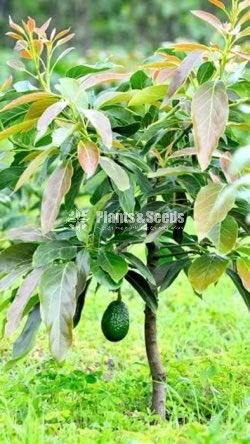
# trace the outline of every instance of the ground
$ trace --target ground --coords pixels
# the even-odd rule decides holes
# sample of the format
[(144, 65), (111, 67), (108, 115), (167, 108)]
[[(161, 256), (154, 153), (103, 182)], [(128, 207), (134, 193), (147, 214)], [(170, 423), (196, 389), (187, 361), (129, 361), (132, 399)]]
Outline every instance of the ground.
[[(167, 387), (168, 393), (167, 405), (169, 420), (156, 424), (149, 410), (151, 384), (145, 356), (143, 338), (143, 302), (128, 286), (124, 288), (124, 300), (129, 306), (131, 321), (130, 331), (126, 339), (118, 344), (107, 343), (100, 330), (101, 316), (106, 306), (114, 298), (114, 294), (100, 289), (97, 294), (90, 292), (81, 322), (75, 332), (74, 348), (61, 368), (51, 360), (44, 331), (40, 335), (36, 348), (31, 355), (8, 372), (0, 371), (0, 442), (15, 444), (76, 444), (103, 443), (130, 444), (144, 443), (213, 444), (250, 443), (250, 365), (249, 345), (250, 341), (250, 318), (242, 300), (227, 278), (207, 291), (202, 301), (194, 295), (184, 275), (181, 275), (173, 286), (161, 295), (159, 313), (159, 338), (162, 356), (168, 377)], [(1, 345), (2, 367), (10, 353), (10, 341), (4, 340)]]

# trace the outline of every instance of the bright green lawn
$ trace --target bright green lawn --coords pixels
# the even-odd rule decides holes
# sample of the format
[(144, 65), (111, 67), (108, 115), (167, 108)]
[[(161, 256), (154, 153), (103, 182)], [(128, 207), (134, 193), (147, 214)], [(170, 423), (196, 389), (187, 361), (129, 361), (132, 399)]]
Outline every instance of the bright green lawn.
[[(131, 327), (127, 338), (119, 344), (111, 344), (104, 339), (100, 330), (100, 321), (104, 308), (115, 295), (99, 290), (97, 295), (89, 294), (81, 324), (76, 331), (73, 351), (62, 368), (58, 368), (49, 355), (45, 334), (41, 334), (37, 347), (31, 355), (8, 373), (0, 372), (1, 393), (0, 398), (0, 443), (24, 444), (55, 443), (71, 444), (106, 443), (129, 444), (144, 443), (213, 444), (250, 443), (250, 426), (249, 422), (250, 404), (250, 318), (241, 299), (226, 278), (216, 286), (207, 292), (203, 301), (194, 296), (183, 274), (169, 291), (161, 295), (159, 314), (159, 335), (162, 354), (168, 375), (168, 399), (167, 403), (170, 421), (155, 425), (148, 408), (151, 387), (145, 357), (143, 341), (143, 302), (128, 289), (124, 290), (124, 300), (128, 303), (131, 315)], [(6, 341), (1, 344), (3, 363), (8, 359), (11, 345)]]

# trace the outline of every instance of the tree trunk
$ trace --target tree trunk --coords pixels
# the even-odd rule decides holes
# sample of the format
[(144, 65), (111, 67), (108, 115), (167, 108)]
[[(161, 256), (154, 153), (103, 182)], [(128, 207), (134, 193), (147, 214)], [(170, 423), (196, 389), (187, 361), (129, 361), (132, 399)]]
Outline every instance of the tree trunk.
[(152, 379), (152, 399), (151, 408), (152, 412), (158, 414), (162, 419), (166, 419), (166, 390), (165, 386), (166, 376), (165, 371), (161, 363), (160, 354), (158, 348), (157, 337), (156, 316), (149, 307), (145, 306), (145, 343), (147, 355), (148, 360)]
[[(162, 364), (158, 347), (157, 336), (157, 318), (155, 313), (147, 306), (145, 308), (145, 323), (144, 327), (145, 337), (145, 345), (152, 381), (152, 395), (151, 410), (163, 419), (166, 419), (166, 374)], [(157, 253), (157, 248), (154, 243), (147, 244), (148, 250), (147, 264), (152, 273), (156, 265), (155, 260), (155, 256)]]

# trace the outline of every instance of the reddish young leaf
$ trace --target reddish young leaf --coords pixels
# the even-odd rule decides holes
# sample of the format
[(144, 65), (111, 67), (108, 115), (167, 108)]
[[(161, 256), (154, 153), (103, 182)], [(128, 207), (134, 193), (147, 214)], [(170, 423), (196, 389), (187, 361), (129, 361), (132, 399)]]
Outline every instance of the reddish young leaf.
[(73, 170), (71, 162), (68, 162), (59, 166), (52, 174), (49, 179), (43, 195), (41, 211), (41, 221), (42, 233), (45, 234), (52, 230), (55, 221), (59, 212), (60, 206), (62, 201), (64, 197), (70, 189)]
[(202, 44), (201, 44), (194, 42), (181, 42), (183, 43), (178, 43), (174, 45), (174, 51), (179, 52), (185, 52), (201, 51), (199, 50), (205, 51), (209, 51), (211, 48)]
[(33, 40), (33, 44), (34, 50), (37, 55), (40, 55), (42, 53), (44, 45), (42, 41), (40, 40), (35, 39), (37, 40)]
[(49, 106), (44, 112), (39, 119), (37, 124), (37, 128), (39, 132), (39, 137), (43, 136), (46, 132), (49, 126), (58, 115), (65, 109), (67, 105), (67, 101), (59, 101)]
[(101, 73), (85, 76), (82, 78), (81, 85), (84, 89), (88, 89), (92, 87), (103, 83), (116, 81), (117, 80), (125, 81), (130, 78), (131, 74), (129, 73), (118, 73), (104, 72), (106, 73)]
[(88, 141), (80, 141), (78, 145), (78, 156), (79, 162), (82, 168), (86, 174), (89, 179), (95, 172), (98, 166), (99, 162), (100, 154), (97, 145), (92, 142)]
[(200, 86), (193, 98), (191, 108), (195, 145), (199, 163), (202, 169), (205, 170), (209, 164), (212, 156), (213, 151), (217, 148), (220, 137), (224, 134), (229, 114), (229, 109), (228, 98), (224, 83), (220, 81), (209, 81)]
[(210, 3), (214, 5), (223, 10), (225, 10), (225, 6), (223, 2), (220, 0), (209, 0)]
[(32, 60), (31, 59), (33, 58), (31, 53), (30, 51), (25, 49), (26, 50), (21, 50), (20, 52), (20, 56), (23, 58)]
[(73, 32), (72, 34), (70, 34), (67, 36), (66, 36), (63, 38), (57, 41), (56, 46), (57, 47), (62, 45), (66, 43), (72, 39), (75, 35)]
[(28, 48), (28, 44), (27, 41), (23, 40), (18, 40), (20, 41), (17, 41), (15, 46), (14, 49), (16, 51), (20, 51), (24, 50)]
[(244, 11), (243, 10), (250, 7), (250, 0), (245, 0), (239, 3), (239, 7), (240, 11)]
[(22, 39), (22, 35), (21, 37), (19, 34), (12, 32), (8, 32), (5, 34), (9, 37), (13, 38), (13, 39), (18, 41)]
[(34, 32), (36, 27), (36, 23), (34, 19), (30, 17), (29, 16), (26, 24), (26, 27), (28, 31), (28, 32), (32, 33)]
[(35, 93), (26, 94), (14, 100), (9, 103), (4, 107), (0, 110), (0, 112), (3, 112), (14, 108), (21, 105), (38, 101), (39, 100), (47, 98), (56, 98), (57, 96), (51, 93), (43, 92), (33, 92)]
[(25, 32), (22, 27), (17, 24), (12, 20), (11, 16), (9, 16), (9, 24), (10, 28), (14, 29), (16, 31), (24, 35), (25, 35)]
[(250, 61), (250, 54), (241, 52), (240, 51), (232, 50), (232, 53), (236, 55), (245, 60)]
[(112, 146), (112, 131), (110, 122), (108, 118), (102, 112), (94, 110), (81, 109), (82, 113), (89, 121), (101, 138), (103, 143), (107, 148), (111, 148)]
[(42, 235), (41, 230), (38, 228), (33, 227), (33, 226), (26, 225), (21, 227), (13, 228), (9, 229), (6, 234), (6, 239), (15, 241), (18, 240), (24, 242), (43, 242), (51, 239), (50, 235)]
[[(67, 34), (68, 34), (71, 28), (70, 27), (66, 29), (61, 31), (57, 34), (56, 35), (54, 40), (56, 40), (54, 41), (58, 40), (62, 38)], [(57, 32), (56, 31), (55, 28), (52, 32), (53, 33)]]
[(209, 24), (213, 27), (219, 32), (223, 34), (223, 26), (219, 19), (211, 13), (199, 10), (193, 10), (195, 11), (191, 11), (193, 15), (203, 20)]
[(24, 280), (8, 312), (7, 317), (7, 323), (5, 329), (5, 335), (9, 336), (17, 329), (19, 325), (26, 305), (33, 294), (39, 283), (39, 281), (43, 271), (43, 267), (38, 269), (34, 269)]
[(20, 60), (12, 59), (8, 61), (7, 60), (7, 65), (16, 70), (17, 71), (24, 71), (25, 69), (25, 65)]
[(50, 17), (42, 26), (38, 28), (37, 26), (36, 29), (37, 30), (35, 30), (38, 35), (44, 35), (46, 32), (49, 26), (52, 19)]
[(155, 71), (155, 75), (154, 77), (156, 84), (162, 84), (167, 80), (175, 75), (176, 71), (176, 69), (174, 68), (167, 68), (169, 69), (164, 69), (159, 71)]
[(32, 160), (28, 166), (24, 171), (19, 178), (14, 190), (15, 191), (16, 191), (21, 188), (24, 184), (28, 182), (31, 177), (43, 163), (48, 156), (56, 149), (54, 148), (50, 148), (41, 152), (36, 156), (34, 160)]
[(169, 100), (181, 86), (185, 81), (189, 75), (195, 65), (202, 60), (202, 54), (204, 53), (200, 52), (196, 51), (197, 52), (192, 52), (186, 56), (186, 57), (182, 62), (175, 72), (175, 74), (170, 83), (167, 95), (162, 104), (162, 106), (165, 106), (168, 102)]

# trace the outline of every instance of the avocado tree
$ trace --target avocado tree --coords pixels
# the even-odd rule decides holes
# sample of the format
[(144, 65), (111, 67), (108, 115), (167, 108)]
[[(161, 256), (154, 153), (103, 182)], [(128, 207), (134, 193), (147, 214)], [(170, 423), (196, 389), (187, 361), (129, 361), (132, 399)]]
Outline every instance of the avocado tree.
[[(152, 411), (165, 418), (166, 378), (158, 350), (156, 326), (157, 309), (163, 291), (170, 287), (181, 271), (185, 272), (198, 297), (225, 273), (230, 277), (250, 308), (250, 245), (246, 243), (249, 232), (249, 151), (247, 147), (240, 148), (246, 139), (249, 90), (246, 65), (249, 58), (244, 40), (250, 33), (246, 23), (249, 18), (249, 1), (232, 0), (231, 8), (227, 10), (222, 0), (210, 0), (224, 18), (223, 23), (211, 13), (200, 11), (192, 12), (214, 30), (210, 46), (193, 42), (180, 42), (161, 48), (133, 73), (109, 63), (73, 66), (60, 79), (54, 72), (56, 65), (72, 48), (59, 52), (62, 46), (74, 37), (69, 31), (49, 31), (50, 20), (39, 27), (31, 17), (21, 26), (10, 19), (11, 32), (7, 34), (16, 41), (15, 51), (19, 56), (9, 61), (11, 68), (22, 73), (26, 79), (13, 84), (11, 77), (1, 86), (0, 109), (1, 130), (0, 136), (1, 193), (16, 201), (25, 193), (30, 216), (30, 225), (17, 225), (6, 231), (0, 256), (0, 288), (3, 293), (2, 309), (5, 317), (4, 330), (6, 336), (12, 335), (25, 317), (23, 328), (13, 346), (13, 355), (8, 367), (31, 351), (41, 321), (47, 327), (51, 354), (59, 362), (63, 361), (72, 343), (72, 330), (79, 323), (91, 281), (96, 288), (104, 286), (114, 292), (114, 300), (107, 308), (102, 319), (102, 330), (108, 340), (118, 341), (124, 338), (129, 329), (129, 311), (123, 296), (124, 282), (132, 286), (145, 303), (145, 345), (153, 384)], [(145, 245), (146, 262), (131, 252), (130, 245)]]

